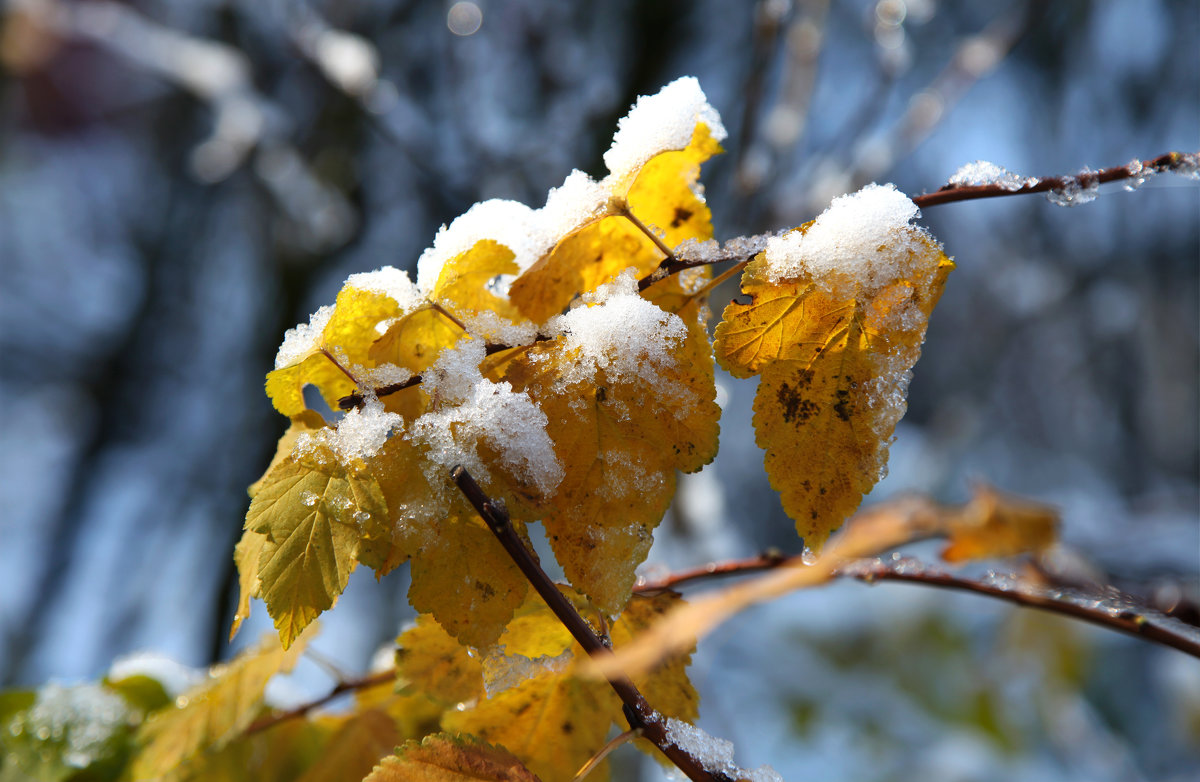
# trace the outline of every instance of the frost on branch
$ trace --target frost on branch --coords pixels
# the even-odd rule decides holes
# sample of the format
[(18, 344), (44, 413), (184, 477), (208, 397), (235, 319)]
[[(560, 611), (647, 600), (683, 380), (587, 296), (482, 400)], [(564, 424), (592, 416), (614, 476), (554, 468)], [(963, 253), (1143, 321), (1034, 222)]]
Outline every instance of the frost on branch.
[(752, 298), (749, 304), (730, 303), (716, 331), (714, 347), (723, 366), (737, 377), (762, 376), (754, 404), (757, 443), (766, 450), (765, 465), (773, 487), (780, 491), (785, 511), (796, 521), (798, 531), (814, 549), (857, 507), (862, 497), (883, 475), (894, 427), (905, 410), (908, 378), (919, 354), (929, 316), (952, 264), (931, 235), (910, 223), (919, 213), (914, 203), (890, 186), (870, 185), (857, 193), (839, 198), (815, 221), (767, 242), (766, 250), (746, 268), (741, 290)]
[(666, 725), (667, 741), (697, 759), (705, 770), (712, 774), (720, 774), (730, 779), (745, 780), (752, 782), (783, 782), (783, 778), (769, 766), (763, 766), (753, 771), (746, 771), (733, 762), (734, 747), (731, 742), (711, 736), (701, 729), (690, 724), (673, 718), (667, 718)]
[(1039, 180), (1034, 177), (1023, 177), (1008, 170), (1003, 167), (987, 161), (978, 160), (962, 166), (948, 180), (949, 185), (957, 187), (969, 187), (993, 185), (1008, 191), (1015, 191), (1038, 184)]

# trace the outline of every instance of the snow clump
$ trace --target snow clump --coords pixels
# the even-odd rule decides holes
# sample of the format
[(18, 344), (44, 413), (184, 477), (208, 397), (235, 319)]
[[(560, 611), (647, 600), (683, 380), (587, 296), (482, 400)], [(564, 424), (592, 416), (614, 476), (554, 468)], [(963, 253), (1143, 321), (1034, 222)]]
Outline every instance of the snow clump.
[[(433, 409), (416, 419), (407, 433), (408, 438), (429, 448), (429, 461), (439, 467), (439, 474), (461, 464), (482, 481), (489, 474), (477, 451), (480, 442), (486, 442), (498, 451), (501, 463), (515, 474), (528, 481), (544, 494), (552, 493), (564, 475), (546, 431), (547, 418), (526, 393), (515, 392), (507, 381), (496, 383), (482, 376), (479, 367), (486, 354), (483, 341), (471, 339), (443, 352), (433, 367), (423, 374), (425, 391), (434, 399)], [(431, 477), (431, 484), (438, 485), (445, 482)]]
[(949, 185), (957, 187), (985, 186), (994, 185), (1008, 191), (1015, 191), (1027, 186), (1032, 186), (1038, 184), (1038, 178), (1024, 178), (1002, 167), (987, 161), (977, 160), (959, 168), (948, 180)]
[(624, 183), (629, 181), (646, 162), (661, 152), (687, 148), (698, 123), (706, 125), (712, 138), (719, 142), (728, 136), (718, 113), (709, 103), (697, 80), (693, 77), (681, 77), (662, 88), (656, 95), (641, 96), (627, 115), (620, 120), (610, 148), (604, 155), (604, 160), (613, 180)]
[(799, 279), (812, 279), (837, 292), (870, 294), (911, 273), (911, 265), (921, 257), (921, 240), (928, 240), (928, 233), (910, 223), (920, 214), (916, 204), (892, 185), (871, 184), (856, 193), (840, 196), (805, 230), (797, 230), (767, 240), (765, 257), (771, 282)]

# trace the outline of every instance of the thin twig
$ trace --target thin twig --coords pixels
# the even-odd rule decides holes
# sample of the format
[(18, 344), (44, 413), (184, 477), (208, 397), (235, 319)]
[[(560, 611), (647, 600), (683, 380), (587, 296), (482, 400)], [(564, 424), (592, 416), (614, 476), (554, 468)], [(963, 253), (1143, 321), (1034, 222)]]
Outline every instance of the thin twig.
[[(1006, 601), (1022, 607), (1034, 608), (1070, 617), (1176, 649), (1200, 659), (1200, 641), (1148, 618), (1157, 611), (1135, 609), (1132, 598), (1121, 596), (1121, 602), (1131, 607), (1112, 609), (1082, 604), (1080, 600), (1110, 599), (1111, 595), (1090, 596), (1086, 593), (1072, 590), (1043, 590), (1036, 588), (1007, 587), (983, 582), (928, 568), (895, 567), (885, 560), (858, 562), (841, 569), (838, 576), (869, 582), (898, 581), (970, 592)], [(711, 563), (634, 586), (634, 592), (647, 593), (676, 588), (685, 583), (712, 578), (749, 574), (797, 563), (801, 557), (784, 557), (771, 551), (751, 558)], [(1171, 621), (1186, 626), (1184, 622), (1166, 616)]]
[(572, 782), (581, 782), (615, 749), (622, 744), (639, 737), (639, 732), (631, 729), (620, 734), (609, 741), (586, 762), (576, 774)]
[(1062, 190), (1077, 187), (1085, 189), (1099, 184), (1132, 179), (1171, 171), (1195, 175), (1200, 153), (1188, 153), (1170, 152), (1151, 159), (1094, 171), (1086, 171), (1075, 175), (1040, 178), (1018, 188), (1010, 189), (999, 183), (979, 185), (947, 185), (935, 192), (912, 197), (913, 202), (923, 208), (952, 202)]
[(323, 347), (318, 351), (327, 358), (332, 363), (357, 386), (359, 383), (358, 379), (345, 367), (337, 359), (330, 351)]
[[(612, 652), (543, 570), (516, 533), (504, 506), (488, 497), (464, 467), (456, 466), (450, 474), (459, 489), (485, 522), (512, 559), (555, 615), (591, 658), (611, 656)], [(717, 782), (728, 778), (707, 771), (698, 759), (669, 741), (662, 716), (651, 707), (634, 684), (625, 675), (612, 675), (607, 680), (624, 705), (624, 712), (632, 730), (641, 730), (643, 736), (650, 741), (690, 779), (696, 782)]]
[[(1200, 659), (1200, 640), (1173, 631), (1162, 624), (1149, 618), (1152, 611), (1140, 611), (1132, 606), (1108, 609), (1100, 607), (1093, 608), (1075, 601), (1091, 599), (1079, 593), (1074, 600), (1035, 587), (1026, 591), (1019, 584), (1012, 588), (982, 582), (935, 570), (919, 570), (911, 572), (893, 567), (884, 560), (842, 575), (869, 583), (888, 581), (914, 583), (989, 596), (1024, 607), (1035, 608), (1067, 616), (1179, 650)], [(1181, 621), (1164, 617), (1185, 627)]]
[(660, 266), (651, 273), (640, 280), (638, 286), (639, 291), (643, 291), (667, 277), (687, 269), (719, 264), (736, 260), (740, 264), (748, 263), (756, 255), (740, 252), (735, 254), (725, 255), (719, 254), (702, 258), (690, 259), (674, 257), (664, 260)]
[(286, 721), (303, 717), (311, 711), (346, 693), (383, 685), (395, 681), (395, 670), (389, 670), (359, 678), (341, 681), (326, 695), (289, 710), (265, 716), (255, 721), (242, 734), (248, 736), (265, 730)]
[(659, 251), (663, 253), (665, 257), (665, 262), (675, 260), (674, 252), (668, 247), (660, 236), (656, 232), (652, 230), (635, 215), (633, 213), (626, 202), (622, 201), (616, 207), (616, 213), (624, 217), (629, 221), (640, 231), (655, 244)]

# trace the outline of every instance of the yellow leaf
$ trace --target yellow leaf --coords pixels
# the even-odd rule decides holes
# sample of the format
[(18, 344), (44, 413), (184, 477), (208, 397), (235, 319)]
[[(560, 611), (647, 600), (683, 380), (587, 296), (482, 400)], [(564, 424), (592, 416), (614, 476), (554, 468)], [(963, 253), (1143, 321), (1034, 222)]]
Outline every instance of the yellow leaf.
[[(617, 213), (605, 216), (584, 225), (562, 238), (548, 254), (525, 270), (511, 285), (509, 299), (523, 315), (539, 323), (560, 312), (578, 295), (594, 290), (631, 266), (639, 279), (653, 272), (664, 258), (663, 253), (646, 234), (624, 215)], [(657, 229), (666, 246), (672, 248), (687, 239), (706, 240), (712, 237), (711, 213), (696, 188), (701, 163), (722, 150), (703, 123), (698, 123), (686, 149), (662, 151), (643, 165), (631, 183), (613, 182), (614, 210), (625, 208), (651, 230)]]
[(766, 278), (765, 264), (756, 261), (748, 265), (742, 280), (742, 292), (753, 297), (751, 303), (743, 305), (735, 301), (728, 305), (715, 331), (713, 347), (721, 366), (736, 377), (747, 378), (759, 373), (767, 364), (778, 361), (810, 361), (827, 340), (821, 338), (844, 324), (853, 312), (853, 302), (837, 302), (827, 296), (817, 295), (815, 284), (808, 282), (788, 282), (772, 283)]
[(532, 265), (515, 280), (510, 287), (509, 298), (522, 314), (531, 320), (540, 323), (562, 311), (578, 295), (590, 291), (611, 280), (627, 268), (633, 267), (638, 278), (650, 274), (664, 257), (651, 240), (624, 216), (609, 215), (588, 223), (564, 237), (547, 255)]
[(488, 286), (497, 277), (503, 275), (515, 275), (519, 270), (512, 250), (494, 240), (483, 240), (476, 243), (472, 248), (447, 262), (440, 271), (431, 298), (447, 307), (454, 312), (493, 312), (512, 321), (519, 316), (515, 308), (507, 300), (496, 295)]
[(711, 213), (702, 196), (696, 193), (701, 164), (723, 150), (704, 123), (696, 123), (689, 145), (685, 149), (665, 151), (652, 158), (643, 166), (626, 195), (628, 206), (642, 222), (662, 231), (665, 244), (672, 249), (688, 238), (704, 240), (712, 237)]
[(583, 680), (567, 675), (541, 675), (495, 694), (468, 710), (447, 712), (442, 723), (447, 730), (473, 734), (504, 747), (518, 757), (537, 775), (548, 780), (571, 780), (580, 767), (604, 744), (611, 724), (615, 698), (606, 682)]
[(560, 340), (539, 344), (511, 363), (508, 376), (516, 390), (525, 390), (548, 417), (547, 431), (563, 469), (564, 479), (542, 506), (542, 520), (555, 555), (573, 586), (587, 594), (600, 609), (611, 616), (619, 613), (630, 595), (637, 565), (644, 560), (652, 542), (652, 529), (659, 523), (674, 493), (675, 469), (696, 470), (715, 455), (719, 415), (711, 373), (711, 353), (702, 330), (681, 341), (666, 364), (659, 367), (663, 382), (650, 385), (634, 377), (611, 380), (609, 371), (601, 369), (592, 378), (573, 380), (566, 378), (574, 360)]
[(301, 778), (298, 782), (358, 782), (368, 775), (381, 759), (391, 754), (401, 737), (392, 719), (381, 710), (368, 710), (352, 715), (329, 740), (327, 748)]
[(362, 290), (348, 285), (339, 293), (332, 313), (311, 348), (289, 364), (267, 374), (266, 391), (278, 411), (287, 416), (295, 417), (307, 408), (303, 398), (303, 388), (310, 383), (316, 386), (332, 409), (338, 409), (338, 399), (355, 391), (355, 385), (321, 350), (327, 350), (347, 368), (368, 364), (371, 345), (378, 336), (375, 325), (398, 317), (402, 314), (397, 303), (391, 296), (375, 291)]
[(539, 782), (538, 778), (502, 747), (493, 746), (471, 736), (452, 736), (445, 733), (426, 737), (419, 743), (411, 741), (398, 748), (395, 755), (385, 758), (363, 782)]
[(467, 334), (444, 314), (431, 307), (427, 307), (408, 314), (392, 323), (384, 334), (375, 341), (369, 352), (369, 358), (377, 364), (394, 364), (418, 374), (429, 368), (437, 359), (443, 350), (453, 346)]
[(470, 646), (487, 647), (497, 639), (528, 591), (528, 582), (481, 519), (473, 515), (453, 515), (439, 520), (436, 536), (414, 557), (411, 568), (412, 582), (409, 592), (409, 603), (419, 611), (431, 613), (446, 630), (461, 642)]
[(345, 468), (328, 448), (322, 446), (306, 457), (294, 454), (271, 471), (253, 500), (246, 516), (246, 530), (267, 536), (258, 555), (260, 591), (285, 647), (321, 612), (331, 607), (346, 585), (356, 562), (355, 558), (365, 520), (389, 518), (382, 491), (371, 473)]
[(947, 545), (941, 553), (942, 558), (949, 562), (961, 562), (966, 560), (1009, 556), (1046, 549), (1057, 541), (1058, 512), (1050, 506), (1002, 493), (990, 486), (976, 486), (972, 500), (946, 525)]
[(245, 730), (260, 712), (265, 685), (277, 673), (291, 670), (307, 642), (303, 637), (289, 649), (283, 649), (274, 638), (268, 637), (257, 647), (225, 665), (212, 668), (208, 680), (177, 699), (175, 707), (156, 712), (143, 725), (138, 734), (138, 741), (142, 748), (132, 760), (132, 779), (174, 779), (186, 776), (186, 765), (202, 753), (219, 750)]
[[(747, 266), (741, 288), (751, 299), (749, 304), (730, 303), (717, 329), (714, 344), (718, 361), (734, 376), (762, 375), (754, 403), (756, 442), (766, 451), (765, 465), (772, 486), (781, 493), (782, 504), (808, 545), (815, 549), (853, 512), (884, 471), (894, 427), (904, 411), (908, 372), (917, 360), (928, 319), (953, 265), (930, 236), (910, 227), (889, 247), (870, 248), (882, 258), (895, 255), (894, 266), (909, 276), (884, 281), (874, 288), (835, 277), (835, 282), (807, 278), (775, 279), (768, 258), (762, 254)], [(812, 223), (797, 229), (796, 235), (805, 235)]]
[(443, 510), (425, 476), (423, 453), (402, 436), (393, 436), (385, 442), (378, 453), (368, 461), (367, 468), (377, 481), (387, 508), (387, 514), (371, 515), (369, 522), (364, 525), (356, 559), (374, 569), (378, 576), (382, 576), (409, 559), (437, 534), (436, 520), (443, 515)]
[(872, 355), (870, 343), (857, 318), (831, 339), (812, 362), (776, 361), (765, 367), (754, 403), (756, 442), (766, 451), (765, 466), (773, 487), (779, 491), (786, 511), (809, 546), (818, 549), (830, 532), (857, 508), (863, 495), (876, 483), (885, 462), (891, 431), (879, 417), (880, 410), (873, 406), (872, 385), (881, 368)]
[(484, 696), (482, 667), (479, 658), (468, 654), (467, 649), (446, 632), (429, 614), (419, 615), (415, 625), (398, 636), (397, 676), (410, 690), (427, 695), (447, 704), (473, 701)]

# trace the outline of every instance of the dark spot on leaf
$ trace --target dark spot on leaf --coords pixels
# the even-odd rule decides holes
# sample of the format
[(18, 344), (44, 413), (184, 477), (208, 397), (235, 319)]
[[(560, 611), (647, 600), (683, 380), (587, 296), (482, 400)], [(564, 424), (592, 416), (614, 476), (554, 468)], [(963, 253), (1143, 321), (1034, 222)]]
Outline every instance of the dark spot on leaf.
[(597, 403), (603, 403), (606, 399), (607, 392), (606, 387), (602, 386), (598, 386), (596, 390), (596, 399)]
[(475, 587), (483, 596), (485, 600), (492, 598), (495, 594), (494, 588), (489, 584), (477, 580), (475, 583)]
[(569, 721), (565, 721), (562, 725), (562, 730), (564, 734), (571, 734), (573, 731), (573, 724)]
[(833, 408), (836, 415), (842, 421), (849, 422), (854, 412), (854, 404), (847, 391), (839, 390), (837, 393), (838, 399)]
[(811, 384), (811, 372), (806, 373), (802, 372), (795, 387), (785, 382), (781, 385), (777, 394), (778, 401), (783, 410), (784, 422), (791, 423), (795, 422), (803, 423), (820, 412), (820, 407), (810, 400), (803, 397), (801, 391)]
[(678, 228), (689, 220), (692, 216), (694, 212), (681, 207), (676, 207), (671, 225), (672, 228)]

